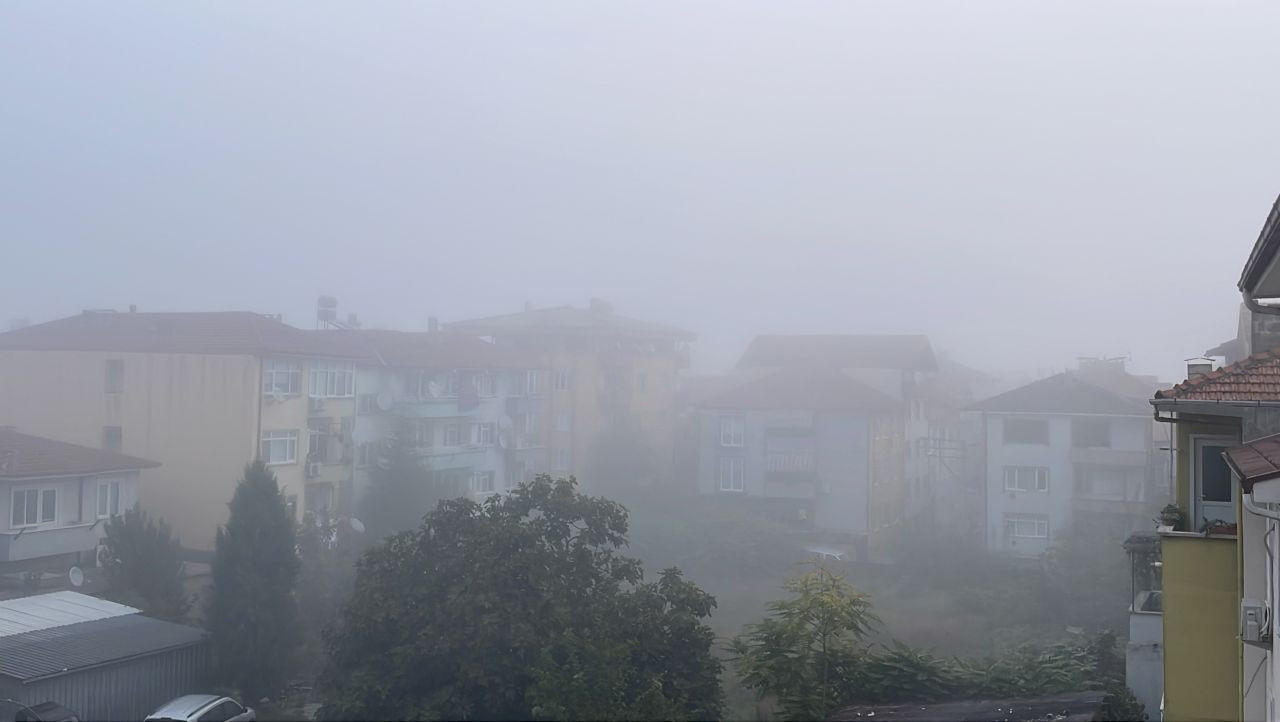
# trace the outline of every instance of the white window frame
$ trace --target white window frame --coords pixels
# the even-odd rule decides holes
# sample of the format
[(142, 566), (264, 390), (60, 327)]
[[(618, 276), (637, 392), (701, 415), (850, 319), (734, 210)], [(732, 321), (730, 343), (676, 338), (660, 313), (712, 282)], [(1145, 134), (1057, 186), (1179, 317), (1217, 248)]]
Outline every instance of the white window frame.
[(495, 386), (493, 374), (488, 372), (476, 372), (472, 379), (478, 396), (487, 398), (495, 396)]
[[(1048, 493), (1050, 481), (1050, 467), (1043, 467), (1024, 465), (1005, 465), (1002, 470), (1004, 487), (1007, 492), (1027, 492)], [(1023, 477), (1029, 475), (1029, 480)]]
[(317, 361), (312, 364), (310, 374), (309, 395), (314, 398), (350, 398), (355, 396), (355, 367), (353, 362), (325, 361)]
[(745, 478), (744, 459), (740, 456), (724, 456), (719, 458), (718, 471), (718, 487), (720, 491), (741, 493), (745, 491)]
[(525, 371), (524, 378), (524, 396), (535, 395), (538, 393), (538, 370), (530, 369)]
[[(36, 529), (41, 527), (56, 526), (59, 518), (58, 499), (58, 488), (50, 486), (24, 486), (12, 488), (10, 494), (10, 510), (9, 529)], [(35, 521), (27, 522), (25, 517), (26, 505), (25, 496), (29, 493), (36, 495)], [(14, 524), (14, 512), (18, 507), (16, 503), (16, 498), (19, 494), (23, 495), (24, 500), (21, 507), (24, 513), (24, 521), (19, 524)], [(52, 519), (45, 519), (46, 505), (46, 495), (49, 491), (53, 493)]]
[(443, 437), (443, 446), (448, 447), (454, 447), (461, 446), (463, 442), (463, 425), (459, 423), (450, 423), (445, 425)]
[[(259, 452), (262, 462), (269, 466), (296, 464), (298, 460), (299, 430), (266, 430), (262, 432)], [(275, 461), (270, 460), (270, 453), (265, 453), (270, 447), (266, 445), (283, 441), (287, 459)]]
[[(1030, 539), (1049, 539), (1049, 518), (1045, 515), (1011, 513), (1004, 515), (1005, 538)], [(1030, 525), (1030, 533), (1025, 533), (1028, 525)]]
[(744, 446), (745, 436), (745, 419), (741, 416), (724, 415), (719, 418), (720, 437), (720, 446), (725, 447), (740, 448)]
[[(264, 396), (274, 396), (278, 394), (284, 396), (297, 396), (301, 394), (302, 384), (302, 364), (297, 361), (286, 359), (266, 359), (263, 363), (262, 375)], [(283, 390), (275, 388), (280, 378), (284, 379)]]
[(1218, 519), (1231, 523), (1235, 522), (1234, 510), (1239, 498), (1239, 489), (1233, 474), (1230, 480), (1230, 492), (1231, 498), (1229, 502), (1209, 501), (1204, 499), (1201, 458), (1204, 454), (1203, 450), (1204, 446), (1223, 446), (1228, 447), (1237, 446), (1240, 442), (1237, 437), (1205, 434), (1190, 434), (1189, 441), (1191, 448), (1190, 493), (1193, 510), (1191, 524), (1198, 529), (1203, 519), (1213, 520)]
[(482, 446), (492, 446), (496, 441), (496, 425), (492, 422), (484, 422), (476, 425), (476, 443)]
[(560, 370), (555, 372), (554, 379), (554, 386), (555, 390), (564, 391), (571, 390), (572, 386), (572, 371)]
[(537, 414), (531, 412), (523, 415), (523, 427), (525, 435), (533, 435), (537, 433)]
[(97, 494), (95, 500), (96, 519), (106, 519), (121, 514), (121, 504), (122, 482), (118, 479), (99, 479), (97, 483)]
[(473, 492), (480, 493), (492, 493), (497, 491), (496, 484), (495, 475), (493, 471), (477, 471), (473, 473), (471, 486)]

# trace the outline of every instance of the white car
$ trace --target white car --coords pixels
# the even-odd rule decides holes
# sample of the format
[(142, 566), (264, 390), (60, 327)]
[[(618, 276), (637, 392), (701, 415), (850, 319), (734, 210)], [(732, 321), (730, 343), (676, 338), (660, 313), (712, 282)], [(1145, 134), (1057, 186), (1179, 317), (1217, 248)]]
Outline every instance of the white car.
[(196, 694), (182, 696), (168, 702), (147, 717), (145, 722), (250, 722), (256, 720), (254, 709), (245, 707), (235, 700), (229, 697)]

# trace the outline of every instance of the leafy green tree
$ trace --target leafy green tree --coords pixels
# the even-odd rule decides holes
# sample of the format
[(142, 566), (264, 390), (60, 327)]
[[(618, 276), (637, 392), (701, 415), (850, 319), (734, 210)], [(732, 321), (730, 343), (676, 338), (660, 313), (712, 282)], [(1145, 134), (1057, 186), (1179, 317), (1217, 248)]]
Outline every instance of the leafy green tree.
[(716, 718), (723, 705), (711, 632), (704, 622), (715, 601), (674, 570), (667, 570), (656, 583), (644, 584), (639, 563), (618, 553), (627, 541), (627, 511), (610, 500), (578, 494), (575, 481), (542, 476), (482, 505), (466, 498), (446, 499), (416, 529), (394, 535), (369, 551), (358, 563), (357, 582), (340, 627), (328, 637), (329, 663), (320, 685), (325, 691), (324, 717), (335, 719), (477, 719)]
[(342, 608), (349, 598), (354, 586), (356, 561), (359, 547), (357, 538), (345, 523), (308, 513), (298, 531), (298, 546), (301, 563), (296, 592), (300, 638), (297, 656), (299, 675), (313, 680), (322, 670), (325, 652), (323, 634), (339, 622)]
[(777, 699), (788, 719), (819, 719), (844, 701), (848, 680), (854, 675), (860, 657), (864, 652), (862, 641), (878, 619), (872, 610), (869, 598), (821, 564), (812, 571), (788, 580), (786, 587), (794, 596), (769, 604), (770, 616), (758, 624), (749, 625), (745, 633), (731, 642), (732, 659), (746, 686)]
[(444, 475), (433, 475), (416, 450), (415, 430), (410, 421), (402, 419), (394, 429), (386, 445), (380, 446), (370, 476), (370, 490), (361, 503), (360, 516), (372, 539), (381, 539), (391, 534), (415, 528), (424, 516), (439, 500), (460, 495), (465, 491), (461, 486), (444, 483)]
[(259, 460), (248, 465), (229, 505), (230, 513), (227, 524), (217, 530), (213, 568), (213, 587), (207, 615), (216, 668), (221, 678), (251, 700), (280, 692), (288, 678), (298, 637), (294, 588), (299, 569), (294, 519), (290, 518), (274, 474)]
[(105, 573), (110, 589), (108, 596), (115, 601), (136, 606), (153, 616), (174, 621), (183, 620), (191, 603), (184, 593), (182, 584), (183, 566), (179, 541), (173, 537), (169, 526), (161, 519), (151, 517), (137, 506), (124, 513), (110, 518), (104, 527), (105, 565)]

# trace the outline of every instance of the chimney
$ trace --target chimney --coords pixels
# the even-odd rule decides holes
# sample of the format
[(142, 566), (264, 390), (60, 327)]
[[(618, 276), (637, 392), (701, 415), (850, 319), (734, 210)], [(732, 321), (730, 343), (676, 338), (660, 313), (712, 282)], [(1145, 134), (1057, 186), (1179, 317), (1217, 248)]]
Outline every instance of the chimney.
[(439, 323), (438, 318), (434, 316), (430, 316), (428, 319), (428, 332), (435, 333), (439, 331)]
[(1187, 365), (1187, 380), (1194, 380), (1200, 378), (1214, 370), (1214, 363), (1212, 359), (1201, 357), (1186, 359)]
[(137, 308), (136, 304), (130, 304), (129, 307), (129, 312), (131, 313), (135, 313), (137, 312)]

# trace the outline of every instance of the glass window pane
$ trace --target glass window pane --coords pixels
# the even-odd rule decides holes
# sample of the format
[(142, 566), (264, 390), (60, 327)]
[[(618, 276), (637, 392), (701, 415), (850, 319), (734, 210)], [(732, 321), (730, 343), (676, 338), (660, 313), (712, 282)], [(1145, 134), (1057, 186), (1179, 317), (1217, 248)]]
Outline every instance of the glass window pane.
[(51, 522), (56, 519), (57, 503), (57, 491), (51, 489), (42, 491), (43, 498), (41, 505), (41, 522)]
[(1200, 460), (1201, 482), (1202, 486), (1201, 491), (1204, 500), (1212, 502), (1228, 502), (1232, 500), (1231, 473), (1222, 455), (1228, 446), (1222, 445), (1203, 445), (1201, 449)]

